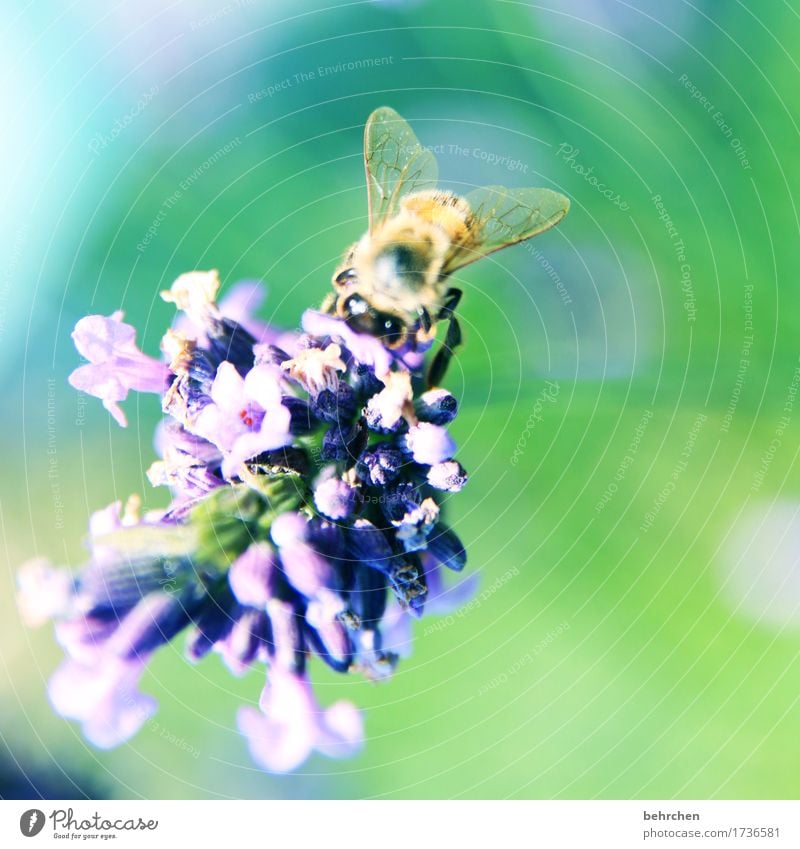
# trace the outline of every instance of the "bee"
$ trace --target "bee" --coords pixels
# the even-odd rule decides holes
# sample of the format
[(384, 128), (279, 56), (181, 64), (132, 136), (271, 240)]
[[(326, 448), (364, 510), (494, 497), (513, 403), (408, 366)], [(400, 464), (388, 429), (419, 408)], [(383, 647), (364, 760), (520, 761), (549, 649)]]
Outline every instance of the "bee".
[(364, 154), (368, 196), (369, 230), (347, 250), (332, 278), (333, 288), (322, 309), (345, 320), (354, 330), (380, 337), (389, 348), (396, 349), (432, 342), (438, 321), (449, 321), (445, 340), (433, 359), (427, 377), (428, 386), (438, 386), (462, 337), (455, 311), (463, 292), (449, 284), (452, 273), (487, 255), (535, 236), (558, 223), (568, 211), (570, 201), (562, 195), (545, 188), (511, 189), (496, 185), (478, 189), (464, 197), (436, 188), (438, 169), (434, 154), (422, 146), (407, 122), (394, 110), (383, 106), (370, 114), (365, 127)]

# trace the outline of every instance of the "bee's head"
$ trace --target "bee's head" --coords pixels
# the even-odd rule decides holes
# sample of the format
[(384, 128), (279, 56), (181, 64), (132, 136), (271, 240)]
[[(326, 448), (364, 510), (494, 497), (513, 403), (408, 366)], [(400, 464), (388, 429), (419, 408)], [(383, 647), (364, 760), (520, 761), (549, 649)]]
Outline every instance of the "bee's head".
[(394, 349), (401, 347), (407, 339), (408, 331), (406, 324), (399, 316), (391, 313), (377, 310), (371, 306), (365, 298), (358, 294), (351, 294), (339, 302), (339, 313), (349, 326), (358, 332), (363, 332), (380, 338), (387, 347)]

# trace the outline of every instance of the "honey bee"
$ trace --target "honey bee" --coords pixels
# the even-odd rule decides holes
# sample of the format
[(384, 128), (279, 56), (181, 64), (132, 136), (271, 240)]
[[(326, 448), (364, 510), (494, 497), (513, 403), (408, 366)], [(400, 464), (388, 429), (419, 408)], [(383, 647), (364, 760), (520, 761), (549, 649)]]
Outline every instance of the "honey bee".
[(461, 343), (461, 333), (455, 311), (463, 293), (448, 282), (452, 273), (489, 254), (532, 237), (557, 224), (569, 210), (569, 200), (562, 195), (544, 188), (511, 189), (496, 185), (478, 189), (464, 197), (436, 188), (438, 169), (434, 154), (422, 146), (406, 121), (394, 109), (383, 107), (370, 114), (365, 127), (364, 154), (368, 194), (369, 228), (366, 234), (347, 250), (333, 277), (334, 290), (323, 303), (323, 310), (344, 319), (354, 330), (380, 337), (389, 348), (413, 347), (433, 340), (437, 321), (448, 320), (446, 338), (432, 361), (427, 377), (429, 387), (440, 383), (456, 347)]

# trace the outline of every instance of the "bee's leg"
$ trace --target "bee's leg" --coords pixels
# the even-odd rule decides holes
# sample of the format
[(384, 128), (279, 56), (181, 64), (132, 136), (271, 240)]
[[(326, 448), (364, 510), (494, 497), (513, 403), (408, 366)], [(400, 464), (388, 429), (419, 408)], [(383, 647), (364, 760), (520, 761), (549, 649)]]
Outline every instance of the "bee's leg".
[(462, 336), (460, 326), (454, 312), (463, 294), (461, 290), (452, 288), (448, 292), (446, 301), (437, 318), (441, 320), (448, 320), (448, 329), (443, 343), (434, 357), (427, 375), (427, 384), (429, 388), (439, 385), (445, 374), (456, 347), (462, 343)]
[(422, 305), (418, 310), (419, 321), (421, 329), (426, 333), (430, 332), (432, 325), (432, 321), (428, 310)]
[(463, 297), (463, 291), (456, 288), (449, 288), (446, 294), (444, 304), (437, 318), (440, 320), (451, 316)]

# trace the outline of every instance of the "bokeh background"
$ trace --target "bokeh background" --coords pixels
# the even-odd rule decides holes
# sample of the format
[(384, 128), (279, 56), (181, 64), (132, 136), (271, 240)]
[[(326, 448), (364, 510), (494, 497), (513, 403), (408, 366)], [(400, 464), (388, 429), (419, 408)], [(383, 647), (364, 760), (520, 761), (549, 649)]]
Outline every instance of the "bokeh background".
[[(2, 465), (0, 476), (0, 796), (219, 798), (283, 797), (792, 798), (800, 794), (800, 401), (800, 312), (797, 202), (800, 8), (795, 0), (765, 4), (637, 0), (346, 2), (255, 0), (33, 4), (14, 0), (3, 5), (0, 40), (2, 127), (0, 138), (0, 350)], [(173, 312), (157, 295), (183, 270), (216, 267), (227, 287), (240, 278), (263, 278), (271, 290), (261, 316), (290, 328), (325, 295), (337, 256), (366, 226), (360, 135), (367, 113), (382, 103), (396, 107), (439, 154), (443, 183), (454, 190), (490, 183), (551, 186), (572, 197), (572, 212), (557, 230), (459, 273), (467, 343), (448, 379), (463, 404), (454, 432), (472, 479), (450, 512), (481, 581), (476, 603), (445, 618), (417, 622), (415, 651), (390, 683), (379, 686), (313, 669), (324, 702), (349, 697), (367, 709), (368, 747), (352, 762), (314, 757), (296, 774), (276, 779), (256, 771), (233, 724), (237, 705), (258, 698), (259, 672), (233, 680), (215, 656), (193, 668), (182, 660), (180, 642), (161, 651), (143, 683), (162, 709), (130, 743), (112, 752), (97, 752), (49, 708), (44, 687), (60, 656), (49, 630), (24, 630), (13, 600), (15, 567), (35, 554), (75, 568), (81, 561), (89, 512), (136, 491), (154, 508), (166, 502), (146, 481), (158, 411), (154, 397), (128, 399), (129, 429), (119, 430), (97, 401), (78, 397), (65, 380), (79, 361), (68, 335), (82, 314), (123, 309), (151, 354)]]

